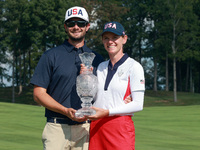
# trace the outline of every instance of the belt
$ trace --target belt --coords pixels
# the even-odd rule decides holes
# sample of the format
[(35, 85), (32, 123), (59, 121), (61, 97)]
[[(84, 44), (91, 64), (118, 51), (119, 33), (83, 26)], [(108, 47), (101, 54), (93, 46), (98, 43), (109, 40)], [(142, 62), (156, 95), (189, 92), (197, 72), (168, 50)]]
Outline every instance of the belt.
[(51, 118), (47, 117), (47, 122), (56, 123), (61, 124), (76, 125), (87, 123), (88, 123), (92, 122), (88, 120), (87, 121), (81, 122), (74, 121), (68, 118), (55, 118), (57, 117)]

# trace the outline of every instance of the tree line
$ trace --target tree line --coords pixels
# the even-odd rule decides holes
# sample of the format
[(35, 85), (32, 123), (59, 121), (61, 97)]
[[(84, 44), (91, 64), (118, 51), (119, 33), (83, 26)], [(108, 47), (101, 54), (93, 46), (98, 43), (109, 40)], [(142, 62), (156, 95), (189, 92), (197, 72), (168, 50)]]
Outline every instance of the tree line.
[[(145, 73), (145, 81), (146, 88), (155, 91), (159, 90), (174, 91), (174, 101), (177, 101), (176, 94), (177, 91), (195, 92), (200, 92), (200, 67), (200, 21), (200, 0), (110, 0), (79, 0), (75, 1), (71, 0), (0, 0), (1, 9), (0, 14), (0, 78), (0, 86), (5, 87), (4, 80), (11, 80), (13, 87), (19, 87), (19, 95), (23, 86), (28, 86), (30, 79), (39, 60), (43, 52), (62, 43), (67, 36), (64, 30), (64, 17), (67, 9), (75, 5), (85, 7), (89, 14), (91, 27), (89, 31), (86, 35), (87, 46), (96, 51), (108, 59), (107, 54), (103, 47), (100, 34), (104, 23), (111, 21), (118, 21), (125, 27), (128, 37), (128, 41), (123, 50), (143, 65)], [(6, 71), (9, 70), (3, 64), (8, 63), (12, 68), (12, 76), (8, 75)]]

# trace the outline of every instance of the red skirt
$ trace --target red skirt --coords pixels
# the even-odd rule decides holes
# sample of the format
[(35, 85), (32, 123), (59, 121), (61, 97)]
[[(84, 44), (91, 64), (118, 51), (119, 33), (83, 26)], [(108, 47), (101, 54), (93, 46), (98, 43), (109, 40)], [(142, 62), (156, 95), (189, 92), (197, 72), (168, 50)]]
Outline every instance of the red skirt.
[(131, 116), (116, 116), (112, 117), (107, 117), (96, 121), (92, 121), (90, 127), (90, 135), (89, 150), (135, 150), (135, 131), (134, 124), (132, 120)]

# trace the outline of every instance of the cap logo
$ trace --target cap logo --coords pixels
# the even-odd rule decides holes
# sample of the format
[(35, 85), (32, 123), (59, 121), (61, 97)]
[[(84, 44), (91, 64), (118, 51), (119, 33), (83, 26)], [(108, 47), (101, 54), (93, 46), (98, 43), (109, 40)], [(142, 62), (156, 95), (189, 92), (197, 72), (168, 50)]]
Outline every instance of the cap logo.
[(104, 29), (111, 28), (112, 28), (116, 29), (116, 24), (114, 23), (109, 23), (105, 25)]
[(80, 8), (79, 12), (77, 8), (73, 9), (72, 9), (68, 11), (68, 16), (75, 15), (82, 15), (83, 16), (82, 10)]

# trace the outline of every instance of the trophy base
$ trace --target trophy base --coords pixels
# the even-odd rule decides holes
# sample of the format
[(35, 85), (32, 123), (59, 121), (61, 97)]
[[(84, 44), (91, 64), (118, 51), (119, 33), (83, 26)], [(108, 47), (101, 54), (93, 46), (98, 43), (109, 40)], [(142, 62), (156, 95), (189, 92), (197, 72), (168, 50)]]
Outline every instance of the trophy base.
[(78, 110), (77, 110), (75, 114), (76, 117), (80, 118), (86, 116), (88, 116), (96, 114), (96, 111), (90, 108), (82, 108)]

